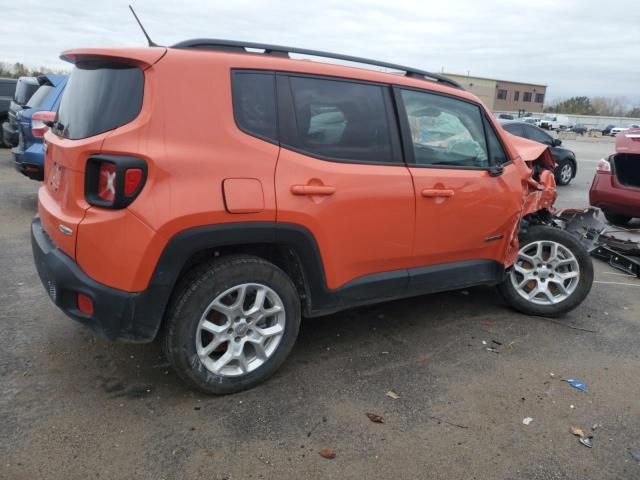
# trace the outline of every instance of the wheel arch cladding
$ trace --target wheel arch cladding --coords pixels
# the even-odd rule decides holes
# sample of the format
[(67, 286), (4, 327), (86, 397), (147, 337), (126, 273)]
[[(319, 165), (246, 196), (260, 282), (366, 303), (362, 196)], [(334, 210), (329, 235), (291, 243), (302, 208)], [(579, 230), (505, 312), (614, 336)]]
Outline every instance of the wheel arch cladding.
[(191, 268), (216, 252), (225, 254), (230, 253), (250, 253), (272, 262), (288, 274), (298, 289), (305, 313), (311, 313), (314, 303), (326, 303), (328, 295), (321, 256), (316, 242), (312, 234), (306, 228), (296, 225), (271, 222), (242, 222), (194, 227), (176, 234), (166, 245), (159, 259), (147, 289), (143, 294), (145, 306), (150, 311), (149, 322), (154, 322), (156, 334), (159, 330), (174, 290), (181, 277)]

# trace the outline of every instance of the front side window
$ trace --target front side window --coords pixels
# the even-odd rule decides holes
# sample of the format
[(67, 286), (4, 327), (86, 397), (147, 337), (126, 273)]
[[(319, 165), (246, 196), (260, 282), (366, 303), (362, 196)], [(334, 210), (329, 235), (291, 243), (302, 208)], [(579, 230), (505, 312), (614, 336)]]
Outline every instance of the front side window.
[(336, 80), (300, 77), (290, 77), (289, 82), (293, 103), (293, 111), (295, 118), (295, 128), (289, 135), (288, 144), (318, 157), (336, 160), (381, 163), (393, 162), (390, 132), (385, 104), (383, 87), (375, 85)]
[(413, 149), (413, 163), (418, 165), (476, 167), (489, 167), (489, 157), (485, 137), (482, 114), (479, 106), (463, 101), (440, 95), (410, 90), (401, 90), (401, 98), (407, 115)]
[(232, 86), (234, 114), (238, 126), (247, 133), (270, 140), (277, 141), (276, 103), (275, 98), (275, 77), (274, 73), (250, 72), (243, 72), (239, 71), (233, 73)]
[(100, 62), (81, 62), (76, 65), (66, 86), (57, 115), (55, 133), (70, 139), (82, 139), (108, 131), (127, 124), (137, 117), (142, 107), (144, 82), (144, 74), (140, 68), (127, 65), (98, 61)]

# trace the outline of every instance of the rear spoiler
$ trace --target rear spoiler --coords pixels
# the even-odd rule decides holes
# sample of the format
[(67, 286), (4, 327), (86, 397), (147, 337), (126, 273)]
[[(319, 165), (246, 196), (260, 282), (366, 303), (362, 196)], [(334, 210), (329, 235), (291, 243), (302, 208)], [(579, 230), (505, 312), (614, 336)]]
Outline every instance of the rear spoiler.
[(154, 64), (162, 58), (168, 49), (164, 47), (146, 47), (144, 48), (97, 48), (75, 49), (63, 52), (59, 57), (63, 60), (75, 64), (80, 61), (101, 60), (108, 60), (135, 65), (143, 68), (147, 68)]

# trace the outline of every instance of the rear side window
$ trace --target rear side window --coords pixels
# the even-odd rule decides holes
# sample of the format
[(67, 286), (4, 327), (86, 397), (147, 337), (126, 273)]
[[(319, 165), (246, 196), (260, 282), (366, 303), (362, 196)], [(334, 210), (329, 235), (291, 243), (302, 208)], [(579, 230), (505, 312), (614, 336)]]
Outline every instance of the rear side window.
[(489, 166), (489, 156), (485, 137), (482, 114), (478, 105), (445, 96), (423, 92), (408, 90), (401, 90), (401, 97), (407, 117), (413, 148), (413, 163), (418, 165), (484, 168)]
[(56, 133), (70, 139), (82, 139), (117, 128), (130, 122), (136, 118), (142, 107), (144, 83), (144, 74), (140, 68), (119, 64), (95, 63), (77, 63), (66, 86), (57, 116)]
[(274, 73), (250, 72), (238, 72), (233, 72), (232, 83), (234, 117), (239, 128), (249, 134), (274, 142), (278, 142), (275, 91), (275, 77)]
[(393, 161), (390, 133), (382, 86), (335, 80), (299, 77), (289, 77), (295, 120), (293, 132), (289, 132), (288, 142), (293, 146), (320, 158), (371, 163), (387, 163)]
[(46, 101), (50, 93), (54, 91), (55, 87), (48, 85), (41, 85), (33, 96), (29, 100), (26, 105), (27, 107), (34, 108), (40, 108)]

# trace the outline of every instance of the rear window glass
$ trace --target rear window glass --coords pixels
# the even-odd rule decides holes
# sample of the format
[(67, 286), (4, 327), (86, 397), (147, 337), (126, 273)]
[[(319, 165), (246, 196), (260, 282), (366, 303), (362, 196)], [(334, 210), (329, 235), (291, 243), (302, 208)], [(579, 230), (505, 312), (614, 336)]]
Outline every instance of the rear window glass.
[(144, 75), (141, 69), (121, 64), (89, 63), (79, 63), (73, 71), (65, 89), (57, 116), (56, 133), (70, 139), (81, 139), (111, 130), (128, 123), (137, 117), (142, 107), (144, 82)]
[(46, 102), (47, 98), (51, 92), (56, 88), (49, 85), (41, 85), (38, 89), (34, 95), (30, 99), (25, 106), (32, 108), (38, 108), (42, 106)]
[(34, 82), (30, 82), (20, 79), (17, 84), (16, 89), (14, 95), (14, 102), (22, 106), (25, 106), (35, 92), (36, 92), (40, 85)]

